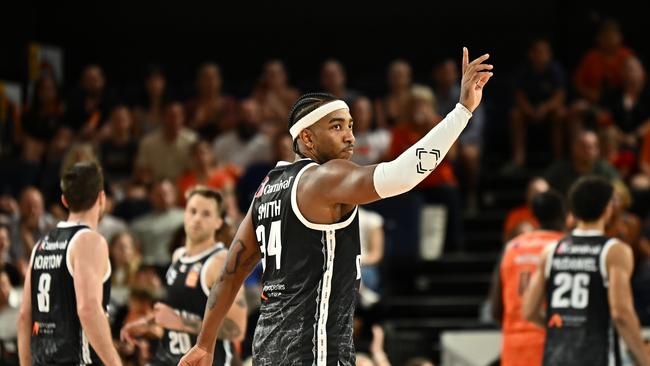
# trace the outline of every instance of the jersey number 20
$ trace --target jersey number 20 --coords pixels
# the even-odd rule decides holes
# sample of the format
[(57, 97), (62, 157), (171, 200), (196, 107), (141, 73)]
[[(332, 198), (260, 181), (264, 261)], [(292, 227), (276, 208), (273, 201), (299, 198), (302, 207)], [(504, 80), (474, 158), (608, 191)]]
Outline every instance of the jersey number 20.
[(588, 274), (584, 273), (579, 273), (573, 274), (565, 272), (558, 272), (553, 280), (555, 286), (557, 286), (553, 292), (551, 300), (551, 306), (554, 308), (566, 308), (570, 307), (576, 309), (583, 309), (587, 307), (589, 299), (589, 289), (588, 289), (590, 278)]
[(275, 269), (278, 270), (281, 268), (281, 254), (282, 250), (281, 235), (281, 220), (272, 221), (269, 234), (268, 246), (267, 248), (266, 235), (266, 230), (264, 225), (259, 225), (256, 230), (257, 241), (259, 242), (261, 251), (263, 258), (262, 262), (263, 270), (265, 270), (267, 262), (267, 257), (275, 256)]

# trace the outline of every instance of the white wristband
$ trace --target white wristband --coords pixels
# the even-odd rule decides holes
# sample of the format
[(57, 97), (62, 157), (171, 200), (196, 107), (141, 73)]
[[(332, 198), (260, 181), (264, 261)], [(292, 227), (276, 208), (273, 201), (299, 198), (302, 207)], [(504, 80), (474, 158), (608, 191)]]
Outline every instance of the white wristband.
[(457, 103), (455, 108), (435, 127), (416, 143), (392, 161), (378, 164), (375, 169), (373, 177), (375, 190), (381, 198), (391, 197), (409, 191), (428, 176), (442, 160), (467, 124), (472, 114), (463, 104)]

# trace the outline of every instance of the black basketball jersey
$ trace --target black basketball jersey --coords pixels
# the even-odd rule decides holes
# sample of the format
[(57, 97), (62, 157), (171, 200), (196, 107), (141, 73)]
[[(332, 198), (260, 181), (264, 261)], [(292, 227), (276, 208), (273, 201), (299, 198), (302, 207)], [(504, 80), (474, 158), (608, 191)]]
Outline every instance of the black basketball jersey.
[[(352, 323), (360, 277), (360, 250), (359, 225), (356, 208), (335, 224), (314, 224), (305, 219), (298, 208), (296, 194), (298, 183), (303, 171), (317, 164), (307, 158), (291, 163), (281, 162), (269, 172), (256, 193), (252, 205), (252, 219), (256, 237), (262, 253), (263, 275), (262, 304), (253, 342), (253, 360), (255, 365), (355, 365), (354, 347), (352, 339)], [(302, 204), (309, 204), (309, 197), (301, 197)]]
[[(31, 342), (31, 350), (33, 365), (73, 364), (80, 365), (101, 365), (102, 363), (90, 344), (82, 328), (77, 312), (77, 307), (72, 269), (69, 256), (71, 247), (75, 244), (75, 238), (79, 233), (91, 230), (88, 226), (65, 222), (61, 222), (55, 228), (37, 242), (32, 253), (31, 264), (31, 286), (32, 320), (33, 324)], [(102, 305), (106, 311), (110, 296), (110, 262), (109, 269), (104, 277)]]
[[(215, 245), (201, 253), (191, 256), (185, 255), (185, 248), (181, 248), (181, 253), (178, 259), (171, 264), (166, 273), (166, 297), (163, 302), (173, 308), (181, 316), (188, 319), (202, 320), (209, 292), (209, 288), (205, 282), (205, 273), (208, 266), (208, 262), (216, 253), (226, 249), (222, 243), (216, 243)], [(163, 336), (157, 348), (153, 364), (158, 365), (177, 365), (182, 357), (197, 342), (197, 335), (179, 331), (165, 329)], [(214, 365), (227, 366), (231, 364), (232, 357), (231, 342), (218, 340), (215, 348)]]
[(597, 366), (621, 365), (621, 360), (618, 336), (611, 320), (608, 300), (606, 258), (608, 250), (616, 243), (616, 239), (603, 236), (602, 232), (574, 230), (572, 234), (559, 241), (547, 259), (546, 268), (547, 319), (544, 355), (544, 366), (574, 365)]

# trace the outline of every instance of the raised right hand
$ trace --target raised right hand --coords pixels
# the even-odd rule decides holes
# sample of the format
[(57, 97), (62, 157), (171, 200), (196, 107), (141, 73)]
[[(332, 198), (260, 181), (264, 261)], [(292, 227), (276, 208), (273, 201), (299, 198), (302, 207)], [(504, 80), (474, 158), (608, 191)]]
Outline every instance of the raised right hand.
[(459, 102), (472, 112), (477, 108), (481, 101), (483, 89), (489, 80), (493, 75), (493, 73), (486, 70), (493, 70), (493, 65), (489, 64), (483, 64), (483, 62), (489, 58), (489, 54), (483, 55), (469, 63), (468, 58), (468, 51), (466, 47), (463, 48), (462, 73), (460, 98)]

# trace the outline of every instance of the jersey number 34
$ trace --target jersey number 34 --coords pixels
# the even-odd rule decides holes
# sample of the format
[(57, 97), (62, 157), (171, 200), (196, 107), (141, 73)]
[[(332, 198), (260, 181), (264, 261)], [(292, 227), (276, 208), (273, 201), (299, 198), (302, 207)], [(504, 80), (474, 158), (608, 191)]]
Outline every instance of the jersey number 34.
[(263, 257), (262, 262), (263, 270), (266, 270), (267, 261), (267, 257), (275, 256), (275, 269), (278, 270), (281, 268), (281, 256), (282, 252), (281, 231), (281, 220), (271, 222), (268, 240), (268, 245), (267, 247), (266, 234), (266, 230), (264, 225), (259, 225), (256, 230), (256, 234), (257, 240), (260, 245), (261, 252)]

